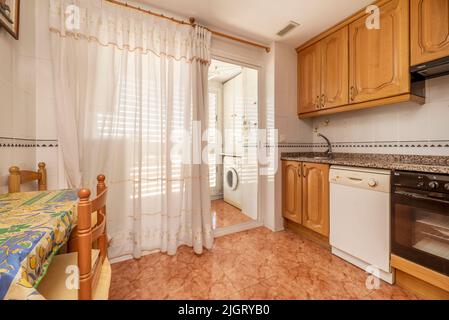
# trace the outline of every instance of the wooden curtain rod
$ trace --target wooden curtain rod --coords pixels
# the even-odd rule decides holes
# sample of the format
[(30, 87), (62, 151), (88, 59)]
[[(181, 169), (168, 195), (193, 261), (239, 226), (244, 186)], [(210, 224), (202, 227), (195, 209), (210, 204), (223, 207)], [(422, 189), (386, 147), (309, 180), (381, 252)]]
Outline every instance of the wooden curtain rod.
[[(195, 18), (190, 18), (190, 21), (188, 22), (171, 17), (166, 16), (162, 14), (157, 13), (150, 10), (143, 9), (129, 4), (114, 0), (104, 0), (110, 3), (121, 6), (138, 11), (155, 16), (169, 20), (176, 23), (186, 25), (195, 26)], [(243, 39), (223, 33), (206, 28), (209, 31), (214, 35), (220, 37), (226, 38), (235, 41), (263, 49), (268, 53), (271, 51), (271, 48), (260, 44)]]

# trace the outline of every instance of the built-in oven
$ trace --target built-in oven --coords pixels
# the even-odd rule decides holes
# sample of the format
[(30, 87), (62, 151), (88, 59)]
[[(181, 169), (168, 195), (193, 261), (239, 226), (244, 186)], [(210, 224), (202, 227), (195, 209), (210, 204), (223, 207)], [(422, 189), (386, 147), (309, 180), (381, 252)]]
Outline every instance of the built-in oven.
[(392, 183), (392, 212), (391, 229), (392, 253), (403, 258), (438, 272), (449, 276), (449, 175), (439, 175), (397, 171), (393, 174)]

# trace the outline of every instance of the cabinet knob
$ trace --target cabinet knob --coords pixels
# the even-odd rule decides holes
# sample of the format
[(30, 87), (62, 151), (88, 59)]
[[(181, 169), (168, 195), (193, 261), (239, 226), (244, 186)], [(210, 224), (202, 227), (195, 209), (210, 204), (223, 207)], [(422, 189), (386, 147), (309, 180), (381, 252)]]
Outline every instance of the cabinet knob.
[(318, 109), (320, 108), (320, 97), (319, 94), (316, 98), (315, 104), (315, 108)]
[(308, 175), (308, 170), (305, 165), (303, 168), (303, 177), (307, 177)]
[(354, 86), (351, 86), (350, 91), (350, 98), (352, 102), (353, 100), (354, 102), (355, 98), (356, 91)]

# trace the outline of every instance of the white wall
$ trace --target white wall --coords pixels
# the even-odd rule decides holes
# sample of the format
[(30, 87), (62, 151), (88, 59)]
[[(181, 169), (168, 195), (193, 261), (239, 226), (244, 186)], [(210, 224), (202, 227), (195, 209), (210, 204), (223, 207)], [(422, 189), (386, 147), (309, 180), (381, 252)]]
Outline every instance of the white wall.
[[(48, 180), (48, 189), (56, 189), (66, 186), (58, 149), (55, 110), (55, 100), (54, 96), (50, 46), (50, 35), (48, 25), (48, 14), (49, 0), (21, 0), (20, 32), (18, 41), (14, 40), (4, 29), (0, 29), (0, 143), (0, 193), (6, 192), (7, 188), (8, 167), (16, 165), (23, 169), (33, 170), (37, 167), (37, 163), (42, 161), (47, 164)], [(25, 186), (24, 190), (31, 189), (33, 186)], [(18, 147), (5, 147), (4, 145), (14, 145)]]
[[(449, 156), (449, 76), (428, 80), (426, 84), (426, 104), (421, 106), (411, 103), (392, 105), (318, 118), (314, 119), (314, 127), (318, 127), (320, 132), (328, 137), (335, 145), (334, 152), (381, 153), (427, 155), (438, 155)], [(323, 141), (314, 134), (313, 143), (323, 143)], [(325, 126), (326, 120), (330, 120), (329, 125)]]
[(56, 189), (66, 187), (62, 158), (59, 154), (56, 115), (55, 105), (56, 101), (54, 93), (54, 86), (52, 70), (49, 22), (49, 0), (37, 0), (36, 3), (36, 25), (35, 29), (36, 39), (36, 76), (38, 79), (36, 87), (36, 138), (38, 141), (38, 146), (36, 152), (36, 162), (44, 161), (47, 165), (48, 185), (49, 189)]
[[(35, 158), (35, 128), (36, 78), (36, 62), (35, 58), (36, 42), (34, 30), (35, 20), (35, 13), (34, 0), (24, 0), (21, 4), (19, 38), (18, 42), (4, 30), (0, 27), (0, 138), (0, 193), (7, 193), (7, 184), (8, 170), (10, 166), (16, 165), (23, 169), (37, 169)], [(29, 189), (25, 185), (24, 190)]]
[(275, 42), (274, 47), (274, 102), (275, 125), (279, 135), (279, 143), (277, 153), (278, 163), (278, 167), (272, 182), (270, 199), (274, 201), (270, 208), (272, 208), (270, 229), (277, 231), (283, 229), (282, 204), (282, 181), (281, 152), (292, 152), (307, 151), (311, 150), (306, 145), (312, 142), (313, 121), (309, 119), (305, 120), (299, 119), (297, 113), (297, 54), (294, 47), (281, 43)]
[(274, 46), (275, 60), (275, 69), (274, 73), (275, 77), (275, 117), (276, 127), (279, 132), (279, 142), (282, 144), (310, 143), (312, 139), (312, 120), (309, 119), (303, 120), (298, 119), (297, 105), (297, 54), (295, 48), (282, 43), (276, 42)]

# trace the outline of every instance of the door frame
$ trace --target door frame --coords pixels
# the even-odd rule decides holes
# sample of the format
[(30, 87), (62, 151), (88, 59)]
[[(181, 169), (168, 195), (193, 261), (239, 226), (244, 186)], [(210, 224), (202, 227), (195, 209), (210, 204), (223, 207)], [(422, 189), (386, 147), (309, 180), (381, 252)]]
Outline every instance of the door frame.
[[(261, 194), (262, 180), (260, 174), (260, 166), (258, 163), (257, 174), (257, 220), (249, 221), (241, 224), (220, 228), (214, 230), (214, 236), (219, 237), (244, 231), (253, 229), (264, 226), (263, 218), (261, 208), (262, 203), (260, 195)], [(258, 122), (258, 129), (260, 129), (261, 119), (261, 102), (263, 98), (262, 92), (261, 88), (264, 80), (263, 75), (263, 66), (249, 63), (243, 61), (235, 58), (224, 57), (224, 56), (217, 54), (212, 54), (212, 59), (220, 61), (237, 65), (246, 68), (252, 69), (258, 71), (258, 116), (257, 114)], [(259, 151), (259, 144), (257, 147), (257, 151)]]
[[(217, 88), (210, 88), (209, 86), (208, 94), (212, 93), (216, 95), (216, 98), (221, 101), (217, 101), (216, 109), (217, 119), (216, 118), (217, 125), (217, 129), (222, 132), (223, 128), (222, 129), (223, 117), (222, 113), (223, 109), (223, 102), (222, 104), (223, 96), (223, 92)], [(223, 165), (216, 165), (216, 181), (217, 185), (221, 184), (221, 187), (216, 186), (213, 194), (211, 188), (211, 199), (213, 200), (220, 199), (223, 195), (224, 192), (223, 187)], [(218, 156), (216, 154), (216, 161), (218, 160)]]

